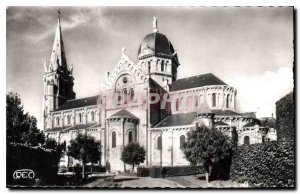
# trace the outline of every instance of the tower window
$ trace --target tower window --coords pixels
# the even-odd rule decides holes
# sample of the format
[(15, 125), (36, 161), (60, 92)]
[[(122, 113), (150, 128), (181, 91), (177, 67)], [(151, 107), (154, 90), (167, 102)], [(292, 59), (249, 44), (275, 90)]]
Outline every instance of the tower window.
[(180, 149), (184, 149), (185, 147), (185, 137), (186, 136), (182, 135), (180, 137)]
[(162, 138), (160, 135), (157, 139), (157, 148), (158, 150), (162, 150)]
[(112, 133), (112, 148), (116, 147), (116, 133), (114, 130)]
[(162, 60), (161, 63), (161, 70), (163, 73), (164, 69), (164, 60)]

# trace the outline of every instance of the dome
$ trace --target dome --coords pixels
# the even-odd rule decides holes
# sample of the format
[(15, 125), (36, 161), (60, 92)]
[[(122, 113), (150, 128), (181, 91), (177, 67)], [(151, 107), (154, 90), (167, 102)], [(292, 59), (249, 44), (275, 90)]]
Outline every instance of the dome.
[(138, 53), (138, 57), (144, 56), (146, 55), (155, 54), (170, 55), (174, 53), (174, 50), (172, 45), (168, 39), (165, 35), (157, 32), (154, 32), (145, 36), (139, 48)]

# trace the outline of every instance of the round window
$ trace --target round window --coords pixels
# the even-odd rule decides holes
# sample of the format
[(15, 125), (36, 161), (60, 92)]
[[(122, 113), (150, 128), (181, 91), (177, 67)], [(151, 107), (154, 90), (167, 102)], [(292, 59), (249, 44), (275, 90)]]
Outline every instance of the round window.
[(126, 84), (128, 81), (127, 77), (124, 77), (123, 79), (123, 83)]

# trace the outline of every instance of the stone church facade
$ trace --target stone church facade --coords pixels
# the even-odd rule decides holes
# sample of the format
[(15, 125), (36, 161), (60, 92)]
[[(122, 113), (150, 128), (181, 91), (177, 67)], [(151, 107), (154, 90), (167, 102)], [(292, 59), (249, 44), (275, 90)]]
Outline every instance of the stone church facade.
[(80, 133), (92, 136), (101, 143), (101, 164), (109, 163), (112, 170), (123, 171), (124, 165), (120, 158), (123, 147), (132, 142), (138, 142), (146, 151), (146, 161), (140, 165), (155, 166), (162, 164), (163, 166), (184, 165), (189, 164), (183, 153), (183, 144), (186, 140), (188, 131), (199, 125), (205, 125), (210, 128), (214, 127), (231, 137), (234, 131), (238, 132), (238, 145), (260, 143), (266, 140), (276, 140), (276, 130), (261, 126), (257, 118), (236, 111), (236, 89), (230, 86), (211, 73), (179, 79), (177, 73), (180, 63), (175, 49), (166, 36), (158, 31), (156, 17), (153, 21), (153, 32), (145, 36), (140, 45), (137, 55), (137, 60), (133, 60), (128, 57), (123, 49), (119, 60), (112, 71), (105, 73), (105, 81), (99, 95), (78, 99), (73, 89), (74, 79), (72, 72), (74, 68), (67, 65), (59, 17), (50, 61), (44, 63), (44, 82), (43, 113), (44, 131), (47, 136), (67, 145)]

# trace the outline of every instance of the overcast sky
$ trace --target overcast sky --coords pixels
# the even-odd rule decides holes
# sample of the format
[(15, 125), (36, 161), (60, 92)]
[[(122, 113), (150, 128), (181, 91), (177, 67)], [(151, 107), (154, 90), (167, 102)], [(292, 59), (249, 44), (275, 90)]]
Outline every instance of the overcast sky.
[(41, 126), (43, 87), (43, 64), (45, 60), (49, 60), (54, 38), (57, 21), (57, 9), (61, 10), (62, 31), (68, 65), (73, 64), (75, 83), (74, 89), (77, 94), (77, 98), (85, 97), (98, 94), (104, 77), (104, 71), (111, 71), (121, 56), (121, 48), (125, 46), (127, 55), (136, 62), (138, 48), (144, 36), (152, 32), (152, 16), (158, 17), (158, 30), (167, 36), (177, 51), (181, 65), (178, 70), (178, 77), (181, 78), (210, 72), (238, 90), (237, 97), (238, 111), (256, 111), (258, 117), (269, 116), (275, 112), (275, 102), (293, 89), (293, 8), (273, 8), (269, 7), (259, 8), (237, 8), (189, 7), (7, 7), (6, 31), (7, 45), (6, 60), (7, 92), (11, 91), (20, 93), (26, 111), (37, 117), (39, 126)]

